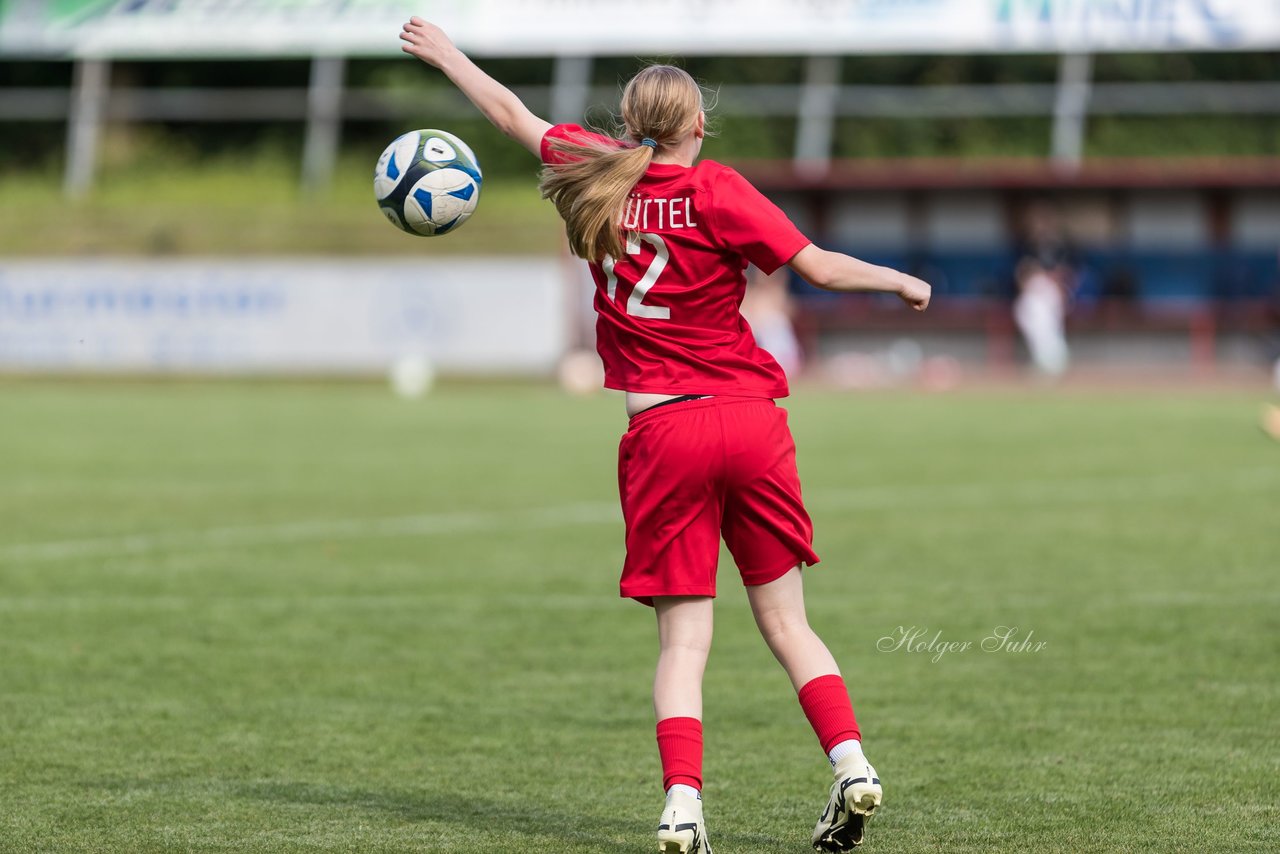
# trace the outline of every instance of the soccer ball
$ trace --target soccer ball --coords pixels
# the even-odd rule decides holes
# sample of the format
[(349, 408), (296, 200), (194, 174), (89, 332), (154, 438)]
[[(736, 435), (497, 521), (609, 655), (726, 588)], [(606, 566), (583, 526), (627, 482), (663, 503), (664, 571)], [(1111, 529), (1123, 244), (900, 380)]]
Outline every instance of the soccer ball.
[(393, 225), (410, 234), (421, 236), (441, 235), (457, 228), (471, 216), (478, 202), (483, 176), (472, 150), (458, 137), (440, 130), (423, 129), (402, 134), (384, 150), (377, 163), (374, 176), (374, 191), (380, 210)]

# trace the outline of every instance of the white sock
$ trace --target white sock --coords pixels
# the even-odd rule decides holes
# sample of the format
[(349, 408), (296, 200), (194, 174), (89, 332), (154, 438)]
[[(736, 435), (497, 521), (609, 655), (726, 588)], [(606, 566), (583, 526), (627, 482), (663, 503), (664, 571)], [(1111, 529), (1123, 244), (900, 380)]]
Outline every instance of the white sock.
[(850, 739), (841, 742), (837, 744), (829, 751), (828, 755), (830, 762), (833, 767), (845, 757), (855, 754), (862, 755), (861, 743), (857, 740)]
[(700, 791), (694, 787), (683, 784), (673, 784), (667, 791), (667, 795), (674, 793), (678, 793), (700, 800), (701, 796)]

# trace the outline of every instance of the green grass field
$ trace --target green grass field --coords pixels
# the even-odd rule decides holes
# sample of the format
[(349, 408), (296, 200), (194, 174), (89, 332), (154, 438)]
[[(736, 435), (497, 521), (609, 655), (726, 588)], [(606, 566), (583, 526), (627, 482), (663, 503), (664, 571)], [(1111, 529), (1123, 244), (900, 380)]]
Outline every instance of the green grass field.
[[(649, 610), (615, 597), (621, 547), (612, 469), (622, 410), (615, 398), (568, 399), (545, 387), (447, 386), (425, 401), (404, 403), (375, 386), (5, 381), (0, 397), (0, 852), (650, 852), (661, 800), (648, 691), (656, 644)], [(885, 807), (868, 834), (870, 852), (1280, 851), (1280, 592), (1280, 449), (1255, 429), (1257, 398), (1243, 394), (968, 393), (935, 397), (805, 392), (789, 404), (823, 564), (807, 576), (812, 620), (845, 666), (870, 755), (885, 780)], [(716, 852), (804, 852), (830, 776), (786, 680), (756, 635), (731, 565), (725, 565), (707, 693), (706, 809)], [(879, 639), (916, 626), (949, 641), (978, 643), (1001, 625), (1047, 645), (1038, 651), (878, 651)]]

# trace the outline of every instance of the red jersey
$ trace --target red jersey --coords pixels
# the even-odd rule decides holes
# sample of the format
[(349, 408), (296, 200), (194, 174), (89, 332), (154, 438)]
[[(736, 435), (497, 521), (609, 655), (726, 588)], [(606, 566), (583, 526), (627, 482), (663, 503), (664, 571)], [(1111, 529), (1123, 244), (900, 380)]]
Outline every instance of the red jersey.
[[(597, 347), (605, 368), (605, 387), (643, 393), (708, 394), (776, 398), (788, 395), (786, 375), (772, 356), (757, 346), (749, 326), (738, 310), (746, 288), (745, 268), (749, 262), (771, 274), (810, 243), (780, 210), (733, 169), (708, 160), (691, 167), (652, 163), (629, 197), (621, 227), (628, 234), (626, 257), (588, 264), (596, 285)], [(556, 125), (547, 132), (540, 147), (543, 163), (557, 162), (564, 156), (551, 149), (550, 140), (618, 142), (575, 125)]]

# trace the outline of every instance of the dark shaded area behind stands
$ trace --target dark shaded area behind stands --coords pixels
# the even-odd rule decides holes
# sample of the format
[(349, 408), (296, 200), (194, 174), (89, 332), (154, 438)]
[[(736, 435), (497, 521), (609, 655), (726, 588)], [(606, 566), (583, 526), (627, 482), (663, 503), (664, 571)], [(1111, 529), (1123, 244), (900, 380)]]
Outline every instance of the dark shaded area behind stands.
[[(1148, 306), (1200, 305), (1207, 302), (1265, 300), (1273, 294), (1279, 275), (1276, 252), (1241, 249), (1187, 250), (1083, 250), (1076, 256), (1078, 283), (1071, 300), (1076, 310), (1088, 310), (1102, 303), (1130, 303), (1136, 311)], [(1014, 292), (1013, 269), (1019, 254), (1012, 248), (1000, 251), (970, 251), (923, 248), (915, 251), (883, 252), (872, 246), (836, 245), (830, 246), (867, 261), (904, 270), (931, 283), (936, 299), (957, 300), (986, 299), (1011, 300)], [(805, 300), (838, 302), (851, 297), (814, 289), (796, 278), (792, 290)]]
[[(911, 273), (934, 285), (934, 304), (925, 316), (915, 316), (891, 296), (831, 294), (793, 278), (790, 288), (797, 299), (797, 324), (808, 351), (815, 352), (821, 335), (866, 330), (911, 334), (968, 333), (987, 336), (987, 363), (995, 368), (1013, 361), (1017, 344), (1011, 316), (1016, 287), (1014, 270), (1021, 254), (1019, 220), (1029, 203), (1052, 205), (1073, 193), (1107, 194), (1115, 204), (1111, 232), (1074, 243), (1070, 261), (1074, 274), (1069, 300), (1068, 331), (1107, 334), (1157, 333), (1189, 336), (1191, 358), (1196, 367), (1213, 367), (1221, 335), (1243, 335), (1267, 344), (1280, 317), (1280, 226), (1270, 238), (1271, 220), (1253, 224), (1247, 245), (1233, 239), (1236, 193), (1265, 194), (1280, 211), (1280, 161), (1254, 161), (1241, 164), (1107, 163), (1068, 173), (1046, 164), (1024, 163), (963, 167), (907, 161), (890, 165), (835, 166), (825, 179), (806, 178), (747, 164), (743, 169), (767, 190), (779, 194), (820, 244)], [(962, 192), (999, 211), (998, 238), (970, 248), (953, 240), (931, 246), (930, 229), (919, 227), (919, 208), (952, 191)], [(1192, 219), (1203, 224), (1190, 239), (1176, 234), (1151, 242), (1147, 223), (1148, 245), (1136, 246), (1125, 200), (1134, 193), (1158, 196), (1169, 190), (1193, 195), (1200, 210)], [(849, 239), (850, 228), (836, 228), (837, 209), (873, 197), (898, 199), (909, 210), (904, 238), (892, 249), (875, 239)]]

